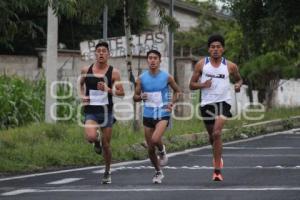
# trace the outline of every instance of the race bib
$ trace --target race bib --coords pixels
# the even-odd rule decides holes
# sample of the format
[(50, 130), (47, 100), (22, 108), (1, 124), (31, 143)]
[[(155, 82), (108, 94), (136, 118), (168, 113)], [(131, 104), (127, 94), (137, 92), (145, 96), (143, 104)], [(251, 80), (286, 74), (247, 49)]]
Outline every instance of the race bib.
[(147, 99), (145, 103), (145, 106), (148, 107), (161, 107), (163, 106), (162, 93), (160, 92), (148, 92), (144, 93), (147, 94)]
[(110, 104), (108, 102), (108, 93), (100, 90), (89, 90), (90, 104), (91, 105), (106, 105)]

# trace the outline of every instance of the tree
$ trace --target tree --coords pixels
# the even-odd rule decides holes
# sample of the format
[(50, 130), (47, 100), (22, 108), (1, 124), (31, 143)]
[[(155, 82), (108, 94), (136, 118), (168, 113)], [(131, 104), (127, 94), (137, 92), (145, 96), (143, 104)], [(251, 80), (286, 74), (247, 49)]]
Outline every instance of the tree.
[[(123, 12), (122, 1), (116, 0), (52, 0), (52, 6), (59, 18), (59, 42), (66, 44), (67, 48), (79, 49), (79, 42), (85, 39), (94, 39), (100, 37), (101, 29), (103, 5), (107, 3), (109, 11), (109, 16), (108, 33), (109, 37), (124, 35)], [(47, 16), (47, 12), (48, 0), (27, 0), (11, 1), (5, 0), (0, 2), (0, 15), (1, 19), (0, 24), (0, 53), (13, 53), (30, 54), (34, 53), (36, 47), (44, 47), (46, 38)], [(132, 30), (134, 34), (145, 28), (148, 24), (147, 19), (147, 0), (141, 0), (139, 4), (133, 2), (128, 5), (130, 5), (128, 14), (131, 16)]]
[(233, 15), (241, 26), (244, 38), (248, 45), (249, 57), (250, 58), (263, 54), (270, 51), (278, 50), (284, 53), (284, 55), (290, 56), (294, 56), (298, 53), (296, 49), (299, 47), (300, 35), (300, 12), (299, 14), (300, 5), (298, 0), (292, 0), (287, 2), (283, 0), (272, 1), (270, 0), (256, 0), (252, 1), (244, 0), (225, 0), (232, 11)]
[(288, 60), (279, 52), (270, 52), (263, 55), (257, 57), (246, 63), (241, 70), (242, 76), (250, 80), (254, 88), (258, 89), (259, 93), (259, 101), (261, 102), (265, 101), (267, 109), (272, 107), (272, 100), (274, 92), (278, 87), (278, 84), (281, 78), (291, 75), (291, 72), (293, 72), (292, 68), (288, 66)]
[[(189, 54), (203, 55), (207, 55), (207, 39), (211, 34), (215, 33), (219, 33), (225, 35), (230, 32), (237, 27), (236, 22), (229, 17), (223, 17), (223, 15), (217, 14), (217, 7), (214, 1), (203, 2), (193, 1), (187, 1), (195, 4), (201, 13), (198, 19), (198, 26), (188, 31), (182, 32), (176, 32), (175, 37), (175, 43), (176, 49), (189, 49)], [(176, 52), (177, 54), (180, 52)]]
[[(236, 20), (239, 25), (241, 34), (235, 33), (241, 36), (239, 38), (241, 49), (239, 58), (245, 81), (249, 86), (249, 90), (255, 89), (259, 90), (259, 97), (260, 101), (265, 100), (267, 107), (271, 106), (273, 90), (277, 88), (279, 79), (282, 78), (299, 77), (299, 65), (298, 61), (300, 56), (297, 50), (300, 46), (300, 14), (298, 11), (300, 8), (299, 0), (292, 0), (288, 2), (282, 0), (273, 1), (269, 0), (256, 0), (252, 1), (244, 0), (222, 0), (226, 2)], [(282, 64), (281, 68), (278, 68), (276, 61)], [(277, 74), (273, 73), (275, 69)]]
[[(36, 38), (42, 31), (41, 26), (39, 26), (33, 22), (32, 18), (36, 17), (37, 21), (40, 19), (37, 13), (35, 12), (31, 12), (31, 8), (34, 11), (44, 9), (44, 15), (46, 15), (47, 8), (44, 4), (37, 0), (29, 0), (11, 1), (5, 0), (0, 2), (0, 50), (12, 50), (16, 47), (19, 48), (24, 42), (28, 40), (31, 42), (30, 38)], [(20, 40), (20, 45), (15, 45), (14, 40), (19, 35), (23, 37)]]

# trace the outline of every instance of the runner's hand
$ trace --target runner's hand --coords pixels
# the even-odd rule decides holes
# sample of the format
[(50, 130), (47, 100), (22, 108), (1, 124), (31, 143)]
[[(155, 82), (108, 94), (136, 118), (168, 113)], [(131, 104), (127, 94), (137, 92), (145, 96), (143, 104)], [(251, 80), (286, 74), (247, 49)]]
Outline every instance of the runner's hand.
[(240, 92), (241, 84), (236, 83), (234, 86), (235, 92)]
[(83, 96), (81, 99), (81, 100), (84, 105), (88, 105), (88, 104), (90, 100), (89, 96)]
[(167, 106), (166, 111), (168, 112), (172, 112), (173, 107), (173, 103), (169, 103)]
[(142, 98), (140, 99), (144, 101), (147, 100), (147, 94), (145, 93), (141, 93), (140, 97)]
[(105, 84), (107, 83), (100, 81), (102, 82), (98, 82), (97, 85), (97, 89), (103, 91), (109, 91), (110, 88)]
[(202, 88), (210, 88), (212, 84), (212, 79), (213, 78), (209, 79), (202, 83)]

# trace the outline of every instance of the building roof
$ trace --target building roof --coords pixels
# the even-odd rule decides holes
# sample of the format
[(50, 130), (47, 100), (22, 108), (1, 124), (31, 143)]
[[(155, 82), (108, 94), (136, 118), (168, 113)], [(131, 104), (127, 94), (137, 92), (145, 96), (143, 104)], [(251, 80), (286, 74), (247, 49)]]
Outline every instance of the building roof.
[[(192, 14), (199, 15), (201, 13), (199, 9), (189, 3), (181, 2), (183, 1), (174, 0), (174, 8), (177, 9), (178, 9), (188, 12)], [(168, 5), (170, 4), (170, 0), (154, 0), (155, 2), (169, 6)]]
[[(200, 9), (190, 3), (187, 3), (180, 0), (174, 0), (174, 9), (179, 9), (183, 11), (188, 12), (190, 14), (197, 15), (197, 16), (201, 14), (202, 13)], [(232, 19), (232, 17), (228, 15), (225, 15), (222, 13), (217, 12), (219, 13), (208, 13), (211, 15), (218, 18), (228, 19)], [(170, 4), (170, 0), (154, 0), (154, 2), (168, 6)]]

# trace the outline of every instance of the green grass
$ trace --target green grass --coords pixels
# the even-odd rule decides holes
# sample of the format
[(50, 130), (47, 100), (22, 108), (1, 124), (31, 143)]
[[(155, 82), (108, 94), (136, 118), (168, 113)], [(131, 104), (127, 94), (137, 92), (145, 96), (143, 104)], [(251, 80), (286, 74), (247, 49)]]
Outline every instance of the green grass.
[[(82, 166), (103, 164), (103, 158), (94, 153), (92, 145), (88, 144), (85, 140), (82, 128), (75, 124), (68, 124), (58, 123), (54, 125), (41, 123), (36, 123), (18, 128), (12, 128), (0, 131), (0, 172), (6, 172), (11, 173), (20, 172), (39, 171), (56, 167)], [(122, 123), (118, 122), (114, 127), (113, 131), (112, 142), (113, 162), (145, 158), (147, 153), (145, 149), (141, 151), (135, 151), (136, 148), (143, 148), (139, 145), (133, 145), (144, 142), (144, 137), (142, 128), (137, 132), (133, 132), (130, 124)], [(204, 131), (203, 123), (198, 119), (194, 119), (187, 121), (173, 121), (173, 128), (165, 133), (164, 138), (168, 141), (172, 140), (175, 141), (177, 136), (192, 133), (198, 133)], [(300, 115), (300, 107), (295, 108), (284, 108), (274, 109), (264, 113), (264, 117), (259, 121), (263, 121), (282, 118), (287, 119), (292, 116)], [(225, 128), (233, 128), (240, 127), (244, 124), (256, 123), (258, 121), (254, 121), (243, 119), (230, 121), (227, 123)], [(174, 151), (192, 146), (193, 145), (180, 140), (168, 146), (168, 150)], [(200, 141), (196, 144), (200, 145), (208, 141)]]
[[(253, 110), (250, 112), (241, 115), (241, 117), (236, 120), (229, 120), (225, 127), (227, 128), (231, 128), (238, 127), (242, 125), (244, 125), (256, 123), (258, 122), (271, 120), (278, 119), (287, 119), (293, 116), (299, 116), (300, 114), (300, 107), (288, 108), (282, 107), (280, 108), (274, 108), (268, 111), (262, 112), (254, 112)], [(259, 118), (261, 115), (262, 117), (262, 118), (258, 120), (251, 120), (246, 117), (246, 118), (243, 116), (249, 116), (253, 118)]]
[(43, 169), (56, 166), (83, 165), (100, 162), (90, 154), (90, 150), (86, 144), (85, 144), (81, 129), (74, 125), (69, 125), (59, 124), (55, 126), (54, 125), (40, 124), (34, 124), (30, 126), (2, 131), (0, 135), (1, 141), (1, 150), (0, 154), (1, 160), (1, 167), (0, 171), (29, 171)]

